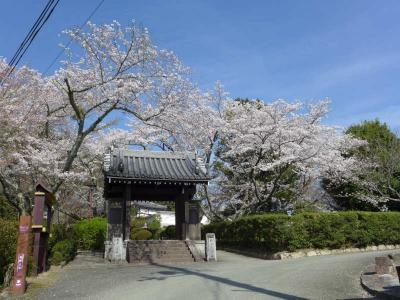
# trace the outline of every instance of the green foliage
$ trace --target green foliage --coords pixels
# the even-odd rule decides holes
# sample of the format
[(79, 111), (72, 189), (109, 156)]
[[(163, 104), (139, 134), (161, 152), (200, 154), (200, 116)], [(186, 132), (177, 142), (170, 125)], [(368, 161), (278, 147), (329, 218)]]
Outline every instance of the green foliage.
[(176, 239), (176, 232), (175, 225), (169, 225), (160, 233), (160, 237), (163, 239), (168, 240), (172, 240)]
[(362, 139), (368, 141), (368, 147), (363, 147), (359, 150), (361, 150), (363, 155), (369, 155), (369, 152), (376, 150), (376, 148), (382, 149), (381, 146), (385, 146), (384, 148), (388, 147), (393, 141), (397, 139), (396, 134), (392, 133), (390, 129), (386, 123), (381, 123), (378, 119), (370, 121), (365, 121), (360, 124), (351, 126), (347, 129), (346, 133), (353, 135), (354, 137)]
[(78, 238), (74, 235), (74, 231), (69, 226), (68, 228), (66, 224), (52, 224), (51, 229), (51, 234), (49, 240), (49, 251), (52, 251), (51, 250), (56, 243), (60, 241), (67, 240), (75, 241)]
[(158, 215), (154, 215), (150, 217), (152, 218), (147, 219), (147, 230), (149, 230), (151, 232), (153, 241), (154, 240), (158, 240), (160, 238), (161, 228), (161, 217)]
[(131, 218), (135, 218), (137, 215), (139, 211), (139, 208), (134, 206), (130, 208), (130, 214)]
[(158, 215), (154, 215), (148, 218), (141, 217), (133, 218), (131, 222), (131, 239), (140, 239), (136, 237), (136, 233), (141, 230), (144, 230), (151, 233), (150, 237), (147, 237), (147, 233), (142, 235), (147, 238), (143, 238), (145, 239), (158, 239), (160, 238), (161, 228), (161, 217)]
[(72, 260), (75, 255), (77, 246), (78, 238), (72, 228), (64, 224), (53, 224), (51, 227), (51, 234), (49, 240), (49, 249), (48, 247), (49, 254), (49, 258), (50, 264), (57, 265), (64, 261), (65, 262)]
[(146, 218), (142, 217), (135, 217), (137, 218), (133, 218), (131, 222), (131, 227), (134, 228), (143, 228), (145, 226), (146, 222)]
[(63, 240), (58, 242), (52, 247), (50, 260), (51, 264), (55, 265), (59, 265), (62, 262), (68, 262), (74, 258), (76, 251), (76, 244), (71, 240)]
[(16, 221), (5, 220), (0, 218), (0, 283), (3, 283), (4, 278), (4, 274), (6, 271), (9, 264), (14, 262), (18, 232), (18, 222)]
[(161, 217), (158, 215), (153, 215), (152, 217), (147, 220), (147, 226), (148, 230), (152, 232), (154, 236), (154, 234), (159, 233), (159, 232), (161, 228)]
[[(382, 123), (378, 120), (365, 121), (360, 124), (350, 126), (346, 132), (354, 137), (367, 141), (368, 144), (357, 148), (347, 155), (356, 156), (359, 160), (367, 162), (372, 162), (377, 166), (367, 171), (363, 171), (361, 180), (367, 182), (372, 182), (374, 186), (380, 191), (364, 189), (362, 185), (352, 182), (347, 182), (339, 184), (333, 183), (326, 179), (322, 181), (323, 186), (334, 199), (338, 205), (344, 209), (376, 211), (380, 209), (380, 206), (373, 205), (359, 199), (358, 194), (363, 194), (369, 196), (394, 198), (398, 198), (398, 192), (400, 192), (400, 141), (396, 135), (392, 132), (386, 123)], [(392, 200), (384, 204), (391, 210), (400, 210), (400, 205)], [(364, 186), (369, 186), (369, 183)]]
[(8, 202), (5, 196), (1, 193), (1, 188), (0, 190), (0, 218), (11, 220), (17, 220), (18, 218), (18, 210)]
[(50, 263), (53, 265), (59, 265), (64, 261), (66, 261), (66, 258), (64, 257), (62, 253), (57, 251), (58, 252), (54, 252), (51, 254)]
[(362, 212), (348, 211), (350, 212), (326, 213), (304, 213), (292, 216), (280, 214), (268, 214), (247, 216), (232, 222), (228, 221), (210, 224), (203, 227), (202, 234), (210, 232), (215, 233), (219, 244), (223, 246), (228, 246), (259, 249), (270, 252), (282, 251), (286, 250), (293, 251), (297, 249), (310, 248), (322, 249), (326, 248), (333, 249), (352, 247), (364, 247), (369, 245), (388, 244), (400, 244), (400, 212)]
[(87, 219), (81, 220), (74, 224), (73, 229), (74, 234), (77, 240), (77, 244), (79, 249), (86, 250), (104, 250), (104, 243), (106, 236), (107, 226), (107, 222), (105, 218), (96, 217), (98, 218)]
[(152, 238), (152, 233), (149, 231), (145, 229), (135, 228), (137, 229), (132, 230), (130, 236), (131, 240), (148, 240)]

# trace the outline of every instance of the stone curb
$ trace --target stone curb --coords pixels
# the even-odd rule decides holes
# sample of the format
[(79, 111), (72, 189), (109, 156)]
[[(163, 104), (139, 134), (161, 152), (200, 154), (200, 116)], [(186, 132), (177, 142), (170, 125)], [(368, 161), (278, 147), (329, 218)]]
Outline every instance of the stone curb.
[[(384, 280), (380, 280), (379, 276), (375, 274), (375, 270), (374, 265), (369, 265), (361, 275), (360, 278), (360, 283), (363, 289), (372, 295), (380, 299), (386, 299), (390, 300), (395, 299), (400, 299), (400, 285), (393, 286), (399, 288), (395, 290), (385, 289), (385, 286), (387, 289), (388, 282), (384, 283), (383, 284)], [(389, 276), (394, 277), (388, 274)]]
[(355, 253), (375, 251), (379, 251), (400, 249), (400, 245), (380, 245), (376, 246), (369, 246), (362, 248), (355, 248), (333, 249), (304, 249), (293, 252), (283, 251), (284, 252), (273, 253), (259, 252), (249, 249), (248, 250), (231, 248), (227, 247), (221, 247), (221, 250), (226, 250), (226, 251), (248, 256), (253, 257), (264, 259), (281, 260), (294, 259), (304, 257), (331, 255), (347, 253)]
[(85, 256), (89, 256), (104, 257), (104, 251), (98, 251), (82, 250), (78, 249), (76, 255), (79, 256), (77, 255)]
[(380, 245), (376, 246), (369, 246), (362, 248), (355, 248), (333, 249), (309, 249), (301, 250), (293, 252), (287, 252), (287, 251), (275, 253), (274, 255), (276, 258), (274, 259), (282, 259), (280, 260), (288, 259), (315, 256), (330, 255), (346, 253), (356, 253), (374, 251), (378, 251), (391, 250), (400, 249), (400, 245)]

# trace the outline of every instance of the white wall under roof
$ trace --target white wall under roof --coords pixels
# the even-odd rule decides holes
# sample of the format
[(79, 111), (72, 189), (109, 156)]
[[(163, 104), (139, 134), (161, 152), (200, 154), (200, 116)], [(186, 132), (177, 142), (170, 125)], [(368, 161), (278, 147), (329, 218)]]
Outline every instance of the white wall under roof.
[[(171, 211), (159, 211), (144, 209), (140, 209), (138, 213), (139, 216), (143, 217), (155, 215), (160, 215), (161, 219), (161, 226), (164, 227), (172, 225), (175, 225), (175, 212)], [(204, 225), (209, 223), (209, 221), (207, 217), (203, 215), (201, 222)]]

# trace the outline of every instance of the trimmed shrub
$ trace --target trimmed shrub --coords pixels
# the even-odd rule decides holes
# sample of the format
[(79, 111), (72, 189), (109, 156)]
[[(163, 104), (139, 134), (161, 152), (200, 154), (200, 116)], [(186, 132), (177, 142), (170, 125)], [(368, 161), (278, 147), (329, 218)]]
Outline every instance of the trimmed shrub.
[(15, 258), (16, 245), (17, 241), (18, 233), (18, 221), (7, 220), (0, 218), (0, 286), (3, 282), (5, 273), (9, 264), (14, 262)]
[(63, 261), (67, 261), (66, 260), (61, 252), (55, 251), (57, 252), (52, 253), (50, 260), (50, 263), (53, 265), (60, 265)]
[(147, 221), (147, 228), (152, 231), (156, 231), (161, 229), (161, 217), (158, 215), (152, 215)]
[(78, 248), (85, 250), (100, 250), (98, 251), (104, 250), (104, 243), (106, 236), (107, 226), (107, 222), (105, 218), (96, 217), (98, 218), (86, 219), (79, 221), (72, 226), (73, 230), (74, 238), (76, 239)]
[[(151, 233), (150, 237), (145, 239), (158, 239), (160, 238), (161, 228), (161, 217), (158, 215), (153, 215), (147, 218), (143, 217), (136, 217), (131, 220), (131, 231), (130, 238), (133, 239), (139, 239), (137, 238), (132, 238), (136, 232), (140, 231), (141, 230), (145, 230)], [(143, 237), (147, 237), (147, 233), (143, 235), (145, 236)]]
[(139, 228), (135, 228), (137, 229), (133, 229), (130, 236), (131, 240), (147, 240), (152, 238), (152, 233), (149, 231), (145, 229)]
[(176, 239), (176, 230), (174, 225), (169, 225), (160, 233), (160, 237), (163, 239), (168, 240), (172, 240)]
[(151, 232), (152, 234), (152, 239), (160, 239), (161, 227), (161, 217), (158, 215), (154, 215), (147, 219), (147, 230)]
[(134, 217), (136, 218), (132, 218), (131, 223), (131, 227), (134, 228), (143, 228), (145, 226), (146, 222), (146, 218), (142, 217)]
[(352, 247), (363, 247), (371, 245), (388, 244), (400, 244), (400, 212), (356, 212), (350, 211), (348, 212), (322, 213), (304, 213), (292, 216), (280, 214), (268, 214), (247, 216), (232, 222), (228, 221), (210, 224), (203, 227), (202, 233), (214, 232), (218, 241), (219, 245), (246, 248), (254, 248), (269, 252), (284, 251), (292, 251), (305, 248), (327, 249), (334, 249)]
[(68, 262), (74, 258), (76, 251), (76, 247), (74, 242), (70, 240), (64, 240), (58, 242), (52, 247), (50, 260), (51, 264), (55, 265), (59, 265), (62, 262)]

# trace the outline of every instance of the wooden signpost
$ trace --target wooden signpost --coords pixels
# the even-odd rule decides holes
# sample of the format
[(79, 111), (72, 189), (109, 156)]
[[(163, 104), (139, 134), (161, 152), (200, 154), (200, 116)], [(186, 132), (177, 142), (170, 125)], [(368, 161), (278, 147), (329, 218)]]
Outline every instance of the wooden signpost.
[(48, 242), (51, 220), (51, 206), (54, 199), (53, 195), (50, 192), (43, 184), (39, 183), (36, 187), (34, 202), (33, 217), (32, 231), (34, 236), (33, 251), (32, 256), (33, 262), (32, 271), (32, 275), (36, 276), (40, 273), (46, 270), (46, 265)]
[(31, 216), (21, 216), (20, 218), (19, 231), (17, 245), (16, 258), (14, 268), (14, 277), (12, 287), (12, 295), (20, 295), (24, 294), (26, 287), (26, 278), (28, 262), (29, 254), (29, 248), (31, 225)]
[(26, 287), (26, 278), (29, 255), (29, 251), (31, 235), (32, 231), (34, 238), (32, 256), (33, 262), (32, 271), (32, 275), (37, 275), (45, 270), (46, 266), (46, 258), (49, 233), (51, 221), (51, 206), (54, 201), (54, 197), (44, 185), (40, 183), (36, 185), (33, 214), (33, 225), (31, 216), (21, 216), (20, 221), (18, 238), (12, 290), (12, 295), (21, 295), (25, 293)]

